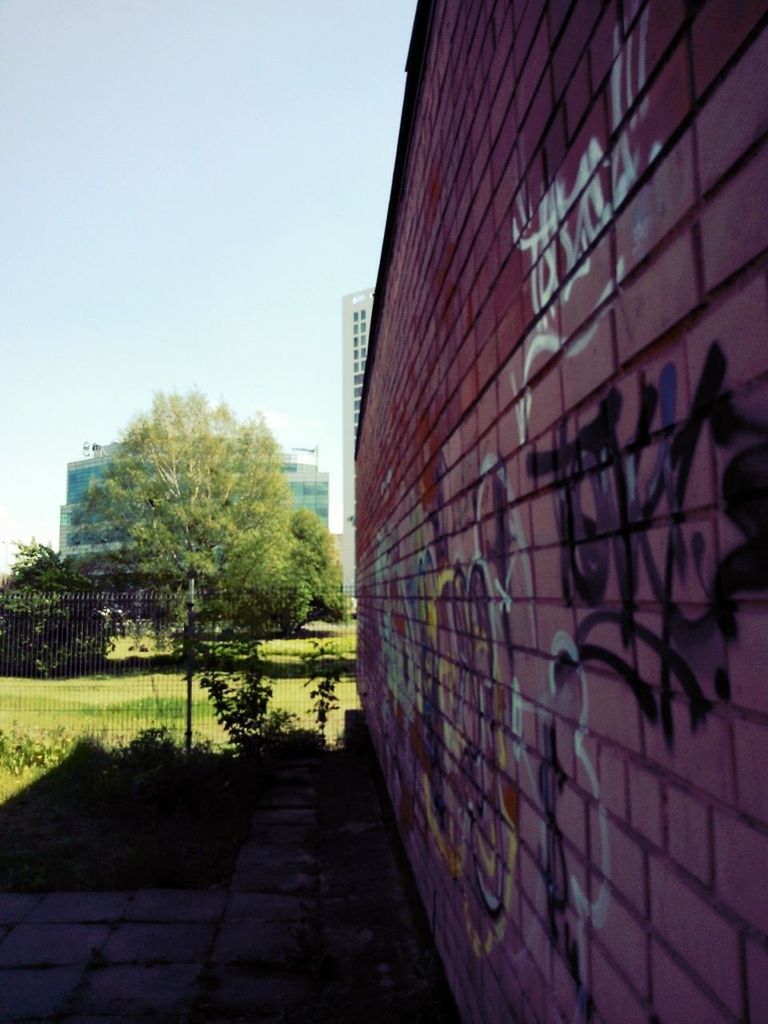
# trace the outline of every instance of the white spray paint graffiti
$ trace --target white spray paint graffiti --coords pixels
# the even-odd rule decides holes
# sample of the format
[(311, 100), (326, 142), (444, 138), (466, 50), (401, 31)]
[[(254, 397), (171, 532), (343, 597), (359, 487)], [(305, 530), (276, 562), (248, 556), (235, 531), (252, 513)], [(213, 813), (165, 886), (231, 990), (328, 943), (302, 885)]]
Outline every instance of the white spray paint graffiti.
[[(530, 283), (533, 311), (538, 320), (532, 334), (526, 339), (522, 379), (518, 381), (515, 372), (509, 374), (512, 394), (521, 398), (517, 408), (517, 421), (520, 443), (525, 443), (533, 400), (530, 384), (539, 357), (560, 352), (565, 340), (556, 330), (554, 298), (567, 305), (580, 281), (593, 272), (591, 255), (586, 255), (646, 167), (655, 159), (660, 147), (656, 142), (644, 154), (635, 140), (639, 127), (649, 111), (647, 96), (638, 106), (619, 138), (611, 161), (598, 138), (590, 139), (580, 160), (573, 185), (557, 178), (546, 192), (530, 222), (522, 199), (518, 198), (517, 214), (513, 221), (513, 234), (531, 266)], [(613, 44), (614, 56), (610, 80), (610, 106), (612, 131), (621, 124), (647, 80), (646, 58), (649, 12), (648, 6), (641, 16), (636, 32), (625, 46), (616, 27)], [(567, 348), (566, 358), (576, 358), (591, 344), (598, 327), (596, 322)], [(612, 293), (614, 287), (612, 274), (605, 282), (594, 304), (597, 309)], [(611, 196), (607, 196), (604, 181), (609, 164)], [(572, 227), (566, 223), (566, 217), (576, 211)], [(623, 275), (623, 261), (619, 256), (617, 274)]]

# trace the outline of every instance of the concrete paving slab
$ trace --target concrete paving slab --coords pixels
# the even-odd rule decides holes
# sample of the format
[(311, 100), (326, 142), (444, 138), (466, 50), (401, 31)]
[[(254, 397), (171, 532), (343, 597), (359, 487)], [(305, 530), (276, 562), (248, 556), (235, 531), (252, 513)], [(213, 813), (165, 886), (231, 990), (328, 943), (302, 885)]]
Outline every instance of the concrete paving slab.
[(0, 1020), (5, 1024), (12, 1024), (32, 1018), (51, 1017), (62, 1011), (80, 983), (84, 972), (84, 967), (61, 967), (25, 969), (19, 968), (0, 969)]
[(125, 919), (136, 921), (215, 921), (222, 915), (228, 894), (227, 890), (171, 890), (149, 889), (138, 891), (125, 910)]
[(28, 923), (24, 922), (13, 927), (0, 944), (0, 966), (40, 966), (86, 964), (104, 944), (109, 933), (108, 926), (100, 924), (56, 923)]
[[(341, 1024), (401, 1020), (407, 990), (414, 980), (419, 947), (403, 912), (407, 904), (390, 855), (381, 853), (390, 843), (365, 762), (334, 755), (312, 767), (312, 785), (294, 773), (291, 785), (279, 784), (281, 805), (257, 808), (252, 817), (250, 839), (242, 849), (229, 889), (195, 890), (147, 889), (134, 893), (76, 893), (0, 895), (0, 965), (4, 952), (9, 961), (0, 968), (0, 1024), (48, 1024), (55, 1017), (57, 1024), (221, 1024), (242, 1021), (306, 1023), (318, 1008), (332, 1007)], [(299, 793), (304, 800), (316, 789), (314, 779), (321, 783), (312, 807), (283, 806)], [(309, 976), (309, 959), (316, 968), (324, 956), (331, 963), (322, 980)]]
[(252, 1012), (247, 1015), (243, 1014), (238, 1014), (234, 1016), (230, 1013), (223, 1015), (216, 1013), (212, 1016), (210, 1009), (205, 1009), (205, 1016), (197, 1016), (193, 1013), (185, 1024), (244, 1024), (258, 1020), (258, 1024), (285, 1024), (285, 1015), (281, 1012), (276, 1015), (272, 1013), (265, 1014)]
[(199, 965), (188, 964), (146, 965), (112, 965), (89, 971), (82, 992), (78, 994), (72, 1009), (79, 1014), (120, 1014), (132, 1020), (132, 1015), (144, 1013), (164, 1014), (181, 1013), (189, 1009), (192, 1004), (201, 970)]
[(232, 888), (237, 891), (246, 892), (267, 892), (296, 895), (311, 896), (316, 889), (317, 884), (316, 875), (304, 872), (289, 865), (266, 868), (260, 865), (246, 865), (237, 867), (232, 880)]
[(315, 825), (279, 824), (272, 825), (258, 817), (253, 819), (249, 835), (249, 840), (257, 842), (266, 847), (294, 848), (299, 847), (310, 848), (313, 844), (313, 838), (315, 834)]
[(210, 987), (205, 996), (196, 1006), (191, 1018), (196, 1024), (210, 1021), (217, 1013), (222, 1016), (251, 1015), (245, 1019), (279, 1016), (282, 1011), (295, 1006), (311, 994), (310, 980), (304, 975), (282, 974), (278, 975), (260, 974), (247, 967), (223, 966), (208, 978)]
[(298, 955), (299, 951), (296, 933), (296, 926), (289, 923), (267, 923), (243, 920), (228, 922), (222, 925), (215, 943), (212, 955), (213, 962), (228, 963), (260, 963), (283, 964)]
[(298, 922), (306, 916), (308, 909), (308, 901), (298, 897), (264, 893), (232, 892), (227, 902), (224, 917), (225, 921), (251, 920), (255, 922)]
[(144, 1021), (153, 1024), (186, 1024), (186, 1015), (172, 1014), (174, 1015), (160, 1017), (153, 1013), (141, 1014), (132, 1013), (130, 1019), (121, 1013), (107, 1014), (77, 1014), (71, 1015), (67, 1013), (62, 1016), (57, 1017), (55, 1024), (137, 1024)]
[(315, 808), (317, 804), (317, 789), (313, 786), (293, 785), (277, 786), (268, 790), (260, 799), (257, 804), (257, 808), (291, 808), (302, 809)]
[[(149, 1024), (190, 1024), (190, 1011), (184, 1008), (183, 1010), (166, 1014), (159, 1014), (153, 1011), (144, 1013), (136, 1011), (125, 1014), (118, 1011), (103, 1014), (97, 1013), (74, 1014), (66, 1013), (57, 1017), (55, 1021), (45, 1021), (44, 1024), (141, 1024), (145, 1022)], [(236, 1024), (230, 1017), (228, 1024)]]
[(0, 893), (0, 923), (15, 923), (25, 920), (42, 898), (39, 894), (32, 894)]
[(248, 841), (242, 846), (237, 859), (237, 866), (259, 865), (268, 868), (273, 868), (288, 864), (292, 865), (294, 868), (309, 871), (316, 869), (317, 859), (313, 852), (303, 848), (299, 848), (291, 851), (274, 847), (267, 847), (256, 841)]
[[(128, 1019), (123, 1015), (112, 1014), (106, 1015), (84, 1015), (78, 1014), (74, 1015), (66, 1014), (57, 1018), (55, 1024), (122, 1024), (128, 1024)], [(154, 1024), (162, 1024), (164, 1018), (159, 1018), (155, 1015), (144, 1014), (140, 1016), (132, 1015), (130, 1019), (131, 1024), (135, 1024), (139, 1021), (150, 1021)], [(177, 1014), (173, 1024), (178, 1024), (179, 1018)]]
[(115, 921), (121, 918), (132, 896), (131, 892), (67, 892), (61, 893), (44, 894), (25, 920), (31, 922), (81, 922), (86, 923)]
[(307, 827), (316, 825), (318, 817), (317, 808), (307, 808), (259, 806), (254, 815), (252, 821), (253, 827), (267, 827), (282, 826)]
[(137, 923), (119, 923), (111, 934), (102, 951), (103, 959), (109, 963), (149, 963), (153, 962), (182, 963), (204, 962), (210, 950), (214, 939), (216, 926), (213, 922)]

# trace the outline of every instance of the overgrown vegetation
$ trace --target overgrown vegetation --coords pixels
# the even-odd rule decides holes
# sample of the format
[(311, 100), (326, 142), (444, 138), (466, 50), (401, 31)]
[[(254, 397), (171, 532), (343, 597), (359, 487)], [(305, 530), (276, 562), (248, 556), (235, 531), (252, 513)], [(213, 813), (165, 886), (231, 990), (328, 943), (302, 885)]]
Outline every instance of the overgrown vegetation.
[(98, 594), (69, 594), (11, 589), (0, 595), (0, 674), (42, 678), (58, 678), (96, 671), (103, 663), (109, 651), (114, 633), (113, 625)]
[(245, 836), (253, 802), (263, 776), (231, 751), (217, 750), (207, 744), (198, 744), (187, 755), (164, 729), (147, 730), (124, 747), (111, 749), (86, 739), (73, 743), (62, 735), (47, 743), (4, 734), (0, 767), (7, 772), (18, 772), (26, 785), (0, 805), (0, 891), (30, 891), (133, 888), (138, 887), (205, 887), (226, 883), (231, 874), (237, 852)]
[(337, 648), (329, 640), (311, 640), (312, 648), (302, 656), (311, 676), (304, 683), (304, 687), (311, 687), (309, 695), (313, 705), (313, 712), (319, 730), (324, 742), (326, 729), (331, 712), (339, 707), (337, 688), (341, 682), (343, 663)]
[(229, 740), (241, 755), (255, 759), (273, 756), (288, 750), (309, 752), (321, 749), (325, 741), (325, 715), (319, 735), (310, 730), (299, 728), (297, 715), (289, 711), (271, 707), (274, 695), (274, 684), (265, 676), (266, 664), (261, 654), (261, 643), (257, 641), (240, 641), (230, 640), (223, 644), (203, 645), (200, 653), (203, 666), (201, 685), (208, 692), (218, 721), (225, 731)]
[(58, 765), (69, 753), (76, 740), (61, 727), (50, 732), (33, 736), (14, 730), (0, 730), (0, 771), (14, 777), (19, 777), (33, 770), (48, 770)]
[(259, 651), (259, 641), (241, 642), (230, 640), (222, 651), (221, 645), (208, 645), (199, 652), (203, 667), (201, 685), (207, 690), (213, 705), (216, 717), (225, 730), (230, 741), (241, 754), (253, 756), (261, 754), (270, 701), (273, 694), (273, 687), (264, 677)]

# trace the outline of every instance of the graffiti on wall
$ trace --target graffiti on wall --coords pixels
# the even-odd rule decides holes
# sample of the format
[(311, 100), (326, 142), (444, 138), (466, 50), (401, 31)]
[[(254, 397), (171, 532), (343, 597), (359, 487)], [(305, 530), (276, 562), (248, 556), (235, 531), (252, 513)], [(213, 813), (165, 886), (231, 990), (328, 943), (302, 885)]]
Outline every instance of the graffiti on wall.
[[(526, 342), (520, 381), (514, 371), (509, 374), (513, 394), (523, 396), (518, 408), (518, 429), (521, 442), (526, 440), (534, 396), (530, 383), (544, 360), (561, 351), (566, 340), (558, 331), (556, 296), (562, 306), (567, 306), (582, 285), (599, 273), (606, 274), (591, 305), (597, 310), (614, 290), (614, 275), (595, 266), (593, 246), (614, 217), (614, 213), (661, 150), (659, 143), (644, 140), (642, 126), (649, 113), (648, 96), (634, 106), (647, 81), (646, 55), (650, 16), (650, 5), (642, 12), (636, 31), (624, 45), (617, 27), (613, 39), (613, 59), (609, 90), (610, 131), (614, 131), (632, 111), (609, 156), (597, 137), (587, 140), (572, 181), (558, 175), (530, 217), (522, 192), (516, 200), (517, 208), (513, 221), (513, 238), (527, 262), (532, 312), (536, 324)], [(579, 358), (593, 342), (599, 326), (597, 320), (565, 349), (565, 359)], [(623, 274), (623, 257), (619, 254), (615, 271), (620, 278)]]
[[(411, 828), (415, 803), (425, 809), (426, 830), (452, 876), (464, 878), (464, 911), (469, 936), (477, 955), (489, 953), (510, 927), (522, 815), (532, 814), (538, 831), (538, 914), (520, 932), (519, 955), (526, 958), (545, 941), (559, 950), (575, 983), (578, 1016), (590, 1018), (593, 1002), (585, 983), (585, 931), (603, 924), (610, 904), (611, 853), (597, 770), (589, 750), (590, 673), (607, 669), (623, 681), (649, 727), (661, 729), (670, 748), (676, 739), (672, 705), (681, 696), (693, 733), (703, 725), (717, 702), (730, 698), (725, 652), (738, 636), (738, 596), (768, 587), (768, 423), (744, 414), (724, 388), (726, 360), (717, 342), (710, 348), (689, 410), (683, 404), (674, 363), (663, 367), (656, 382), (645, 384), (634, 434), (622, 449), (617, 434), (622, 396), (610, 390), (595, 417), (570, 438), (563, 426), (557, 447), (533, 456), (526, 467), (537, 485), (548, 487), (560, 536), (562, 605), (583, 609), (576, 628), (544, 635), (535, 615), (535, 551), (531, 546), (505, 464), (495, 456), (486, 457), (474, 487), (452, 504), (439, 487), (412, 540), (410, 559), (393, 542), (382, 546), (373, 591), (386, 595), (377, 651), (387, 675), (386, 706), (400, 773), (410, 764), (410, 775), (397, 781)], [(559, 819), (560, 801), (571, 783), (568, 764), (574, 765), (598, 815), (591, 853), (603, 880), (588, 892), (569, 861), (568, 836)], [(742, 540), (720, 558), (705, 520), (687, 518), (692, 478), (714, 449), (729, 453), (720, 480), (720, 505)], [(644, 677), (630, 652), (640, 646), (653, 653), (659, 676)], [(641, 596), (660, 610), (655, 628), (638, 611)], [(689, 603), (675, 599), (681, 582)], [(536, 651), (548, 654), (546, 662), (530, 657)]]
[[(574, 1020), (590, 1020), (595, 1007), (587, 981), (588, 934), (603, 927), (609, 912), (613, 871), (608, 823), (595, 756), (595, 700), (616, 700), (594, 685), (599, 676), (616, 678), (636, 716), (673, 751), (682, 728), (696, 735), (731, 693), (727, 652), (738, 639), (738, 607), (742, 595), (768, 589), (768, 421), (740, 407), (728, 390), (726, 356), (717, 342), (711, 344), (689, 400), (674, 361), (645, 376), (636, 416), (626, 406), (626, 393), (614, 387), (605, 394), (592, 419), (564, 419), (525, 464), (526, 483), (553, 503), (558, 573), (548, 604), (575, 611), (560, 623), (540, 613), (538, 551), (527, 534), (525, 502), (515, 491), (511, 468), (493, 453), (477, 464), (430, 450), (427, 436), (416, 445), (430, 468), (419, 502), (405, 523), (390, 524), (376, 542), (365, 602), (376, 624), (366, 635), (366, 655), (385, 684), (376, 694), (377, 732), (387, 739), (379, 748), (403, 831), (417, 836), (460, 884), (463, 918), (471, 946), (480, 957), (504, 943), (505, 955), (520, 963), (546, 963), (547, 950), (556, 949), (574, 984)], [(619, 207), (660, 151), (642, 128), (649, 101), (636, 102), (647, 83), (646, 44), (650, 6), (626, 45), (615, 35), (609, 97), (610, 129), (620, 132), (609, 155), (597, 138), (588, 139), (572, 179), (556, 178), (533, 213), (518, 207), (514, 239), (526, 261), (535, 329), (525, 341), (520, 379), (508, 376), (521, 444), (526, 442), (534, 399), (532, 384), (545, 359), (561, 351), (565, 361), (586, 353), (596, 335), (596, 325), (565, 346), (556, 315), (589, 284), (597, 310), (624, 272), (620, 263), (597, 282), (596, 245)], [(592, 812), (588, 855), (581, 851), (566, 811), (575, 794)], [(713, 506), (738, 539), (722, 551)], [(530, 862), (535, 865), (535, 893), (520, 884)], [(584, 864), (589, 856), (591, 876), (587, 885)]]
[[(616, 430), (623, 399), (614, 388), (601, 403), (597, 415), (569, 440), (563, 427), (557, 449), (531, 456), (528, 470), (539, 479), (553, 481), (561, 543), (561, 577), (564, 600), (576, 599), (597, 609), (583, 619), (575, 636), (583, 659), (610, 667), (626, 682), (647, 721), (660, 720), (669, 746), (674, 740), (672, 701), (676, 685), (686, 694), (692, 730), (702, 724), (712, 709), (712, 698), (729, 699), (730, 686), (724, 658), (726, 642), (736, 637), (735, 594), (764, 587), (767, 576), (765, 545), (768, 535), (762, 507), (745, 509), (738, 503), (739, 494), (764, 483), (765, 426), (739, 415), (729, 395), (721, 395), (727, 365), (719, 344), (711, 345), (687, 418), (681, 410), (676, 366), (670, 362), (663, 370), (658, 384), (645, 384), (635, 435), (627, 453), (621, 455)], [(755, 441), (729, 463), (721, 482), (725, 512), (742, 534), (744, 540), (719, 564), (710, 582), (705, 579), (706, 563), (713, 557), (704, 529), (688, 525), (684, 516), (693, 469), (705, 432), (704, 409), (711, 410), (707, 420), (715, 443), (727, 447), (751, 439)], [(628, 659), (632, 640), (657, 655), (661, 688), (659, 696)], [(683, 603), (674, 599), (680, 584), (688, 595), (687, 576), (697, 578), (706, 611), (687, 615)], [(646, 580), (645, 598), (663, 610), (656, 629), (637, 620), (640, 577)], [(617, 631), (622, 642), (608, 649), (590, 638), (605, 625)], [(620, 601), (617, 611), (605, 607), (609, 580), (614, 576)], [(648, 526), (662, 515), (670, 518), (663, 535)], [(649, 432), (658, 413), (662, 435), (652, 446)]]

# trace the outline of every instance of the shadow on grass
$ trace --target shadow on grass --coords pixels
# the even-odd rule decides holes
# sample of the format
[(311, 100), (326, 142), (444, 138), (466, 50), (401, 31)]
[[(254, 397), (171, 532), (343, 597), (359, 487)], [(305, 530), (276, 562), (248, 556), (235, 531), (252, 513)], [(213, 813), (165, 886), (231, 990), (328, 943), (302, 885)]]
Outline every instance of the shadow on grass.
[(185, 662), (183, 657), (177, 653), (164, 653), (148, 655), (129, 655), (119, 658), (106, 658), (101, 661), (98, 669), (99, 673), (117, 676), (134, 672), (144, 672), (150, 674), (177, 673), (183, 671)]
[(263, 783), (263, 774), (251, 764), (228, 753), (201, 746), (187, 756), (160, 731), (150, 731), (123, 749), (110, 750), (90, 741), (79, 741), (60, 764), (0, 805), (0, 891), (108, 890), (147, 887), (202, 888), (226, 884), (247, 830), (253, 803)]
[[(260, 663), (265, 678), (274, 680), (281, 679), (302, 679), (307, 680), (312, 677), (313, 671), (308, 663), (299, 658), (275, 656), (270, 658), (264, 657)], [(356, 668), (356, 659), (351, 656), (336, 656), (328, 659), (328, 665), (339, 669), (340, 675), (354, 677)], [(322, 668), (323, 662), (319, 661), (318, 667)]]

